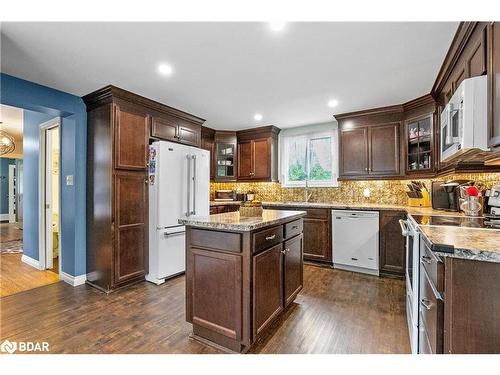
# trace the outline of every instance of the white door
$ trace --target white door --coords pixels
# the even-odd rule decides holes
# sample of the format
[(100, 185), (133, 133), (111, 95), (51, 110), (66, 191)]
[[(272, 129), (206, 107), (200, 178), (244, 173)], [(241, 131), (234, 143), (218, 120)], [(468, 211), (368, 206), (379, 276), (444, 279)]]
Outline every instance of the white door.
[(8, 215), (10, 223), (16, 222), (16, 192), (17, 188), (16, 183), (16, 165), (9, 165), (8, 178)]

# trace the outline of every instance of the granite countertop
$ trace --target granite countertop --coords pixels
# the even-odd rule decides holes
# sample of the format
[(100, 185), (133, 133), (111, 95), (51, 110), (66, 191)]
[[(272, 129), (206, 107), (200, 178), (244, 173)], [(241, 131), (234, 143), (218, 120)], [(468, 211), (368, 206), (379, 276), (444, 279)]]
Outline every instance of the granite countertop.
[[(434, 252), (441, 256), (500, 263), (500, 230), (492, 229), (484, 229), (444, 226), (420, 225), (419, 230), (431, 244)], [(451, 247), (453, 247), (453, 253), (446, 252)], [(439, 251), (441, 247), (443, 251)]]
[(182, 218), (178, 220), (179, 224), (195, 227), (219, 230), (244, 231), (251, 231), (257, 229), (284, 223), (300, 218), (306, 215), (306, 212), (302, 211), (278, 210), (263, 210), (262, 216), (258, 217), (241, 217), (239, 212), (224, 213), (207, 216), (195, 216)]

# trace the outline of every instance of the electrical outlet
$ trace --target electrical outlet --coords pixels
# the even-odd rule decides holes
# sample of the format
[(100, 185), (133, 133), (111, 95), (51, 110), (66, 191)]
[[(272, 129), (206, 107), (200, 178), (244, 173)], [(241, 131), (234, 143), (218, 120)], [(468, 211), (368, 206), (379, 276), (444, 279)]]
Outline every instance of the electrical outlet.
[(73, 175), (67, 175), (66, 178), (66, 185), (69, 186), (73, 186)]

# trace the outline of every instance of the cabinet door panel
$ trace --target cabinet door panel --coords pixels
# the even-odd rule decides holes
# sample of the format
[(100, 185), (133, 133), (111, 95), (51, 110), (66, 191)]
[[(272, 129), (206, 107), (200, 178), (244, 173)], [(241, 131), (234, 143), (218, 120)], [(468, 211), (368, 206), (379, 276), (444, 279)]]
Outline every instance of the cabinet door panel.
[(116, 238), (114, 251), (115, 281), (117, 283), (133, 278), (146, 274), (148, 241), (147, 230), (147, 209), (148, 205), (147, 186), (145, 182), (147, 177), (144, 173), (138, 172), (117, 172), (115, 175), (115, 234)]
[(332, 258), (331, 244), (330, 239), (330, 221), (328, 220), (313, 219), (309, 218), (304, 218), (303, 224), (304, 242), (304, 259), (308, 260), (330, 262)]
[(265, 179), (270, 178), (271, 168), (271, 161), (270, 159), (271, 155), (270, 142), (266, 137), (266, 139), (253, 140), (252, 154), (253, 158), (253, 178), (260, 179)]
[(181, 121), (178, 127), (178, 139), (181, 143), (197, 147), (200, 147), (201, 143), (201, 126), (199, 125), (190, 124), (184, 121)]
[(287, 306), (291, 303), (302, 288), (303, 284), (303, 260), (302, 262), (303, 254), (303, 235), (301, 234), (284, 243), (285, 252), (284, 271), (284, 278), (285, 306)]
[(399, 123), (371, 127), (369, 131), (370, 161), (369, 173), (373, 175), (395, 175), (399, 174), (400, 155), (399, 154)]
[(115, 105), (114, 121), (115, 125), (115, 168), (133, 170), (146, 170), (147, 166), (147, 155), (149, 135), (149, 117), (146, 115), (133, 113)]
[(403, 277), (405, 272), (405, 238), (401, 234), (399, 220), (405, 217), (404, 213), (394, 212), (381, 212), (380, 221), (380, 269), (381, 273), (387, 273), (396, 276)]
[(155, 117), (152, 121), (152, 136), (171, 141), (177, 141), (177, 123), (171, 118), (159, 118)]
[(283, 282), (282, 263), (283, 259), (282, 250), (282, 244), (279, 244), (253, 257), (253, 328), (254, 338), (268, 326), (272, 321), (283, 309)]
[(252, 144), (251, 140), (246, 142), (242, 142), (238, 143), (238, 179), (248, 179), (252, 178)]
[[(193, 315), (189, 317), (191, 322), (214, 331), (235, 340), (240, 340), (242, 329), (242, 309), (241, 298), (242, 283), (241, 279), (242, 267), (242, 256), (192, 248), (188, 252), (189, 269), (191, 273), (187, 278), (192, 283), (186, 290), (193, 294), (186, 299), (193, 302), (188, 310)], [(225, 292), (220, 293), (221, 289)]]
[(368, 155), (367, 132), (367, 128), (359, 128), (357, 129), (343, 129), (341, 132), (341, 174), (346, 176), (359, 175), (364, 175), (368, 173)]

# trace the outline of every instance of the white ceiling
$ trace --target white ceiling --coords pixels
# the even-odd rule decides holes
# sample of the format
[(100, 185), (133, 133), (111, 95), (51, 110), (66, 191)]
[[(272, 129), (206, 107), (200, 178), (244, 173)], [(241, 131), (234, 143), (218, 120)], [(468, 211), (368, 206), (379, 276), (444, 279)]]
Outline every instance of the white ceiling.
[[(288, 23), (284, 31), (279, 33), (271, 31), (267, 23), (2, 23), (2, 55), (1, 68), (3, 72), (81, 96), (108, 84), (115, 85), (207, 119), (206, 125), (219, 129), (239, 129), (269, 124), (283, 128), (332, 120), (332, 114), (401, 103), (429, 93), (458, 25), (454, 22), (420, 23)], [(169, 78), (159, 75), (156, 68), (161, 61), (173, 65), (174, 73)], [(339, 100), (339, 105), (333, 109), (327, 106), (328, 99)], [(258, 123), (252, 118), (256, 112), (264, 116)]]
[(8, 133), (12, 137), (14, 138), (15, 150), (11, 153), (1, 156), (7, 158), (22, 158), (23, 154), (23, 110), (15, 107), (4, 105), (0, 105), (0, 129)]

